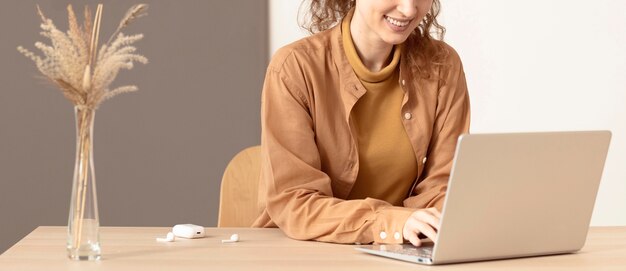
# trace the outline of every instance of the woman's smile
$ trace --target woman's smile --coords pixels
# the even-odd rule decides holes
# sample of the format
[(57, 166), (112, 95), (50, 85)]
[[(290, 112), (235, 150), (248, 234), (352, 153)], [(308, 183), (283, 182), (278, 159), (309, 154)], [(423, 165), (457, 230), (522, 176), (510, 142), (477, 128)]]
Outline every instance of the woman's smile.
[(398, 32), (403, 32), (408, 29), (408, 27), (410, 24), (412, 20), (402, 20), (391, 17), (384, 15), (384, 18), (387, 24), (393, 31)]

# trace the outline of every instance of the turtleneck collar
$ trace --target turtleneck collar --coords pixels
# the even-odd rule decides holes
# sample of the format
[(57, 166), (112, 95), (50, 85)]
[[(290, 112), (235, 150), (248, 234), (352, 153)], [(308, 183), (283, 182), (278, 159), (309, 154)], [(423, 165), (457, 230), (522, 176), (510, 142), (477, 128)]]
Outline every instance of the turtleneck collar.
[(343, 45), (347, 58), (350, 64), (358, 77), (363, 81), (372, 83), (381, 82), (387, 79), (392, 75), (399, 63), (401, 52), (401, 46), (394, 46), (392, 50), (393, 57), (390, 63), (379, 71), (375, 72), (370, 71), (363, 63), (358, 54), (351, 35), (350, 28), (350, 24), (355, 10), (353, 7), (344, 18), (341, 24)]

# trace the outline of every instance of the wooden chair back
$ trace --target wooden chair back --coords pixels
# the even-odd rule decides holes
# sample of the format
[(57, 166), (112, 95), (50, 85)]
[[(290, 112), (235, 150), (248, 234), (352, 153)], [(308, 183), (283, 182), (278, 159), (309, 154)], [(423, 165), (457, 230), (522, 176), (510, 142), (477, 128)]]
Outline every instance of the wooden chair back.
[(230, 161), (225, 170), (221, 183), (220, 200), (218, 220), (218, 227), (250, 227), (259, 214), (258, 211), (258, 191), (260, 171), (260, 146), (255, 146), (244, 149), (240, 152)]

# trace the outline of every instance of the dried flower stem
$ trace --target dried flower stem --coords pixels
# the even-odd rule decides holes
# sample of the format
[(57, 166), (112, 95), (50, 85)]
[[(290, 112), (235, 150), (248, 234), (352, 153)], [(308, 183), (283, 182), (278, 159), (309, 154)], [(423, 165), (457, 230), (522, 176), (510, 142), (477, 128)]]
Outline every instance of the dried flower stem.
[(94, 61), (95, 63), (95, 52), (97, 47), (100, 28), (101, 19), (103, 6), (102, 4), (98, 4), (95, 17), (94, 22), (91, 38), (89, 56), (89, 62), (90, 66)]
[(133, 21), (138, 18), (142, 17), (146, 15), (145, 11), (147, 10), (148, 6), (147, 4), (138, 4), (133, 6), (129, 9), (113, 34), (112, 34), (107, 42), (109, 45), (112, 40), (121, 30), (127, 26)]
[[(79, 113), (79, 119), (81, 119), (81, 123), (79, 123), (79, 144), (80, 151), (79, 156), (80, 162), (79, 167), (78, 178), (79, 190), (78, 215), (76, 235), (74, 239), (75, 245), (74, 247), (78, 247), (81, 243), (82, 232), (84, 223), (85, 203), (87, 191), (87, 184), (89, 180), (89, 165), (92, 147), (90, 137), (91, 131), (91, 125), (87, 126), (89, 124), (93, 121), (92, 110), (83, 110), (79, 107), (77, 112)], [(102, 4), (98, 4), (94, 21), (89, 53), (89, 61), (86, 67), (84, 77), (82, 78), (90, 78), (90, 69), (91, 65), (95, 60), (95, 48), (97, 48), (98, 39), (100, 28), (103, 5)], [(85, 87), (85, 79), (83, 79), (83, 85), (87, 90), (91, 87), (89, 82)]]
[(92, 189), (95, 189), (95, 176), (88, 175), (93, 171), (90, 171), (92, 151), (92, 143), (93, 123), (95, 111), (94, 109), (76, 107), (77, 135), (78, 139), (77, 150), (77, 170), (76, 174), (77, 180), (77, 190), (76, 205), (78, 208), (74, 214), (74, 221), (72, 224), (77, 228), (73, 231), (74, 235), (73, 240), (74, 242), (73, 247), (77, 248), (80, 247), (83, 228), (87, 190), (87, 185), (91, 177), (93, 184)]

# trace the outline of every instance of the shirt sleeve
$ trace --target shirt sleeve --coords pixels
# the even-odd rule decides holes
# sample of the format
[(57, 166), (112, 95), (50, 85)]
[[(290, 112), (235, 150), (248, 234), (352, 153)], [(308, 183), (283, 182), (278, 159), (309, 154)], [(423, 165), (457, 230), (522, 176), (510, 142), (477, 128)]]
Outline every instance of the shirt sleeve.
[(262, 144), (261, 180), (267, 196), (265, 209), (272, 221), (289, 237), (302, 240), (314, 240), (337, 243), (403, 243), (402, 230), (406, 220), (414, 210), (409, 208), (393, 206), (385, 201), (369, 198), (361, 200), (343, 200), (333, 196), (330, 177), (321, 170), (320, 156), (316, 144), (314, 127), (309, 104), (303, 90), (304, 84), (294, 84), (304, 78), (293, 80), (294, 76), (287, 74), (282, 70), (270, 65), (266, 75), (262, 97)]
[(463, 134), (469, 132), (470, 118), (470, 102), (464, 72), (461, 61), (458, 55), (452, 48), (448, 47), (450, 53), (447, 67), (441, 69), (446, 71), (438, 94), (438, 105), (436, 109), (433, 134), (430, 143), (424, 171), (413, 190), (410, 197), (404, 200), (403, 205), (412, 208), (426, 208), (435, 207), (439, 210), (442, 210), (458, 137)]

